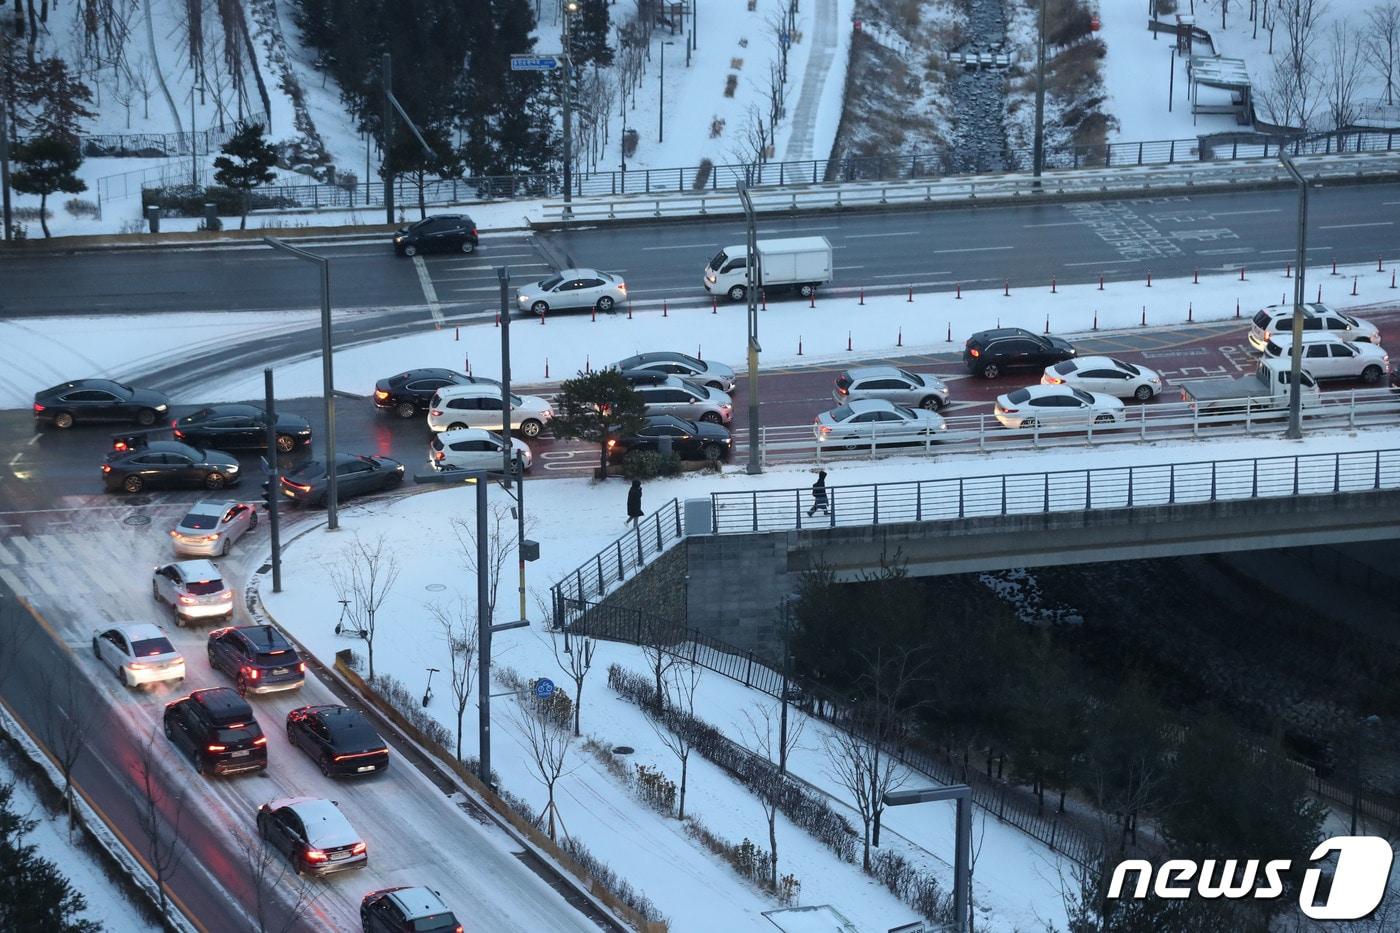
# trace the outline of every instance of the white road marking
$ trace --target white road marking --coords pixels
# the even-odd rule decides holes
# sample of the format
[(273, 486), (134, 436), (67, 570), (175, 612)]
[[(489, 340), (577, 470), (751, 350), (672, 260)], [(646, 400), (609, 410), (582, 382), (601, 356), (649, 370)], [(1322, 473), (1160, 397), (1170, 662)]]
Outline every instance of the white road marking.
[[(887, 278), (908, 279), (908, 273), (893, 273), (891, 274), (875, 274), (870, 276), (870, 278)], [(933, 272), (925, 272), (920, 274), (927, 275), (937, 276), (946, 275), (951, 275), (951, 271), (937, 271)]]
[(1385, 221), (1383, 222), (1371, 222), (1331, 225), (1322, 225), (1318, 229), (1338, 229), (1361, 228), (1385, 226), (1390, 226), (1394, 225), (1394, 221)]
[(1026, 229), (1048, 227), (1075, 226), (1083, 225), (1085, 221), (1070, 221), (1066, 222), (1058, 222), (1034, 224), (1022, 224), (1022, 227)]
[(1281, 212), (1281, 209), (1253, 209), (1246, 210), (1219, 212), (1211, 212), (1211, 216), (1219, 217), (1258, 214), (1277, 213)]
[(1196, 254), (1201, 255), (1224, 255), (1253, 252), (1255, 248), (1249, 247), (1237, 247), (1233, 248), (1226, 248), (1203, 250), (1195, 250)]
[(849, 234), (844, 238), (849, 239), (874, 238), (920, 235), (924, 231), (890, 231), (865, 234)]
[(958, 253), (962, 253), (984, 251), (991, 251), (1010, 250), (1016, 247), (1007, 245), (1009, 246), (999, 246), (960, 248), (940, 250), (934, 250), (934, 254)]
[(863, 265), (839, 265), (834, 267), (835, 270), (847, 270), (862, 269), (866, 267)]
[(440, 307), (436, 292), (425, 263), (421, 255), (414, 255), (413, 261), (424, 295), (435, 324), (440, 327), (445, 319)]
[[(14, 557), (0, 540), (0, 563), (14, 565), (19, 563), (18, 559)], [(20, 526), (11, 526), (15, 528)]]
[(714, 249), (713, 243), (705, 244), (687, 244), (663, 245), (640, 247), (644, 251), (653, 251), (677, 249)]
[(1086, 266), (1097, 266), (1104, 267), (1106, 271), (1109, 271), (1109, 267), (1122, 263), (1140, 262), (1140, 259), (1128, 259), (1118, 258), (1108, 262), (1100, 261), (1089, 261), (1069, 263), (1064, 264), (1071, 267)]
[[(1283, 249), (1260, 250), (1260, 254), (1296, 253), (1296, 248), (1287, 248)], [(1334, 249), (1330, 246), (1308, 246), (1306, 251), (1320, 251)]]

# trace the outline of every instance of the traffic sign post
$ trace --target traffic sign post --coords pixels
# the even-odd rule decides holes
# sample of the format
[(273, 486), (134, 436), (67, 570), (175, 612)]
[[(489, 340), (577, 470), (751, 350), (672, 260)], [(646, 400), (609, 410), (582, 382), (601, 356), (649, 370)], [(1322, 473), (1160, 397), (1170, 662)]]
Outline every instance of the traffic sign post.
[(554, 694), (556, 690), (556, 686), (553, 681), (547, 678), (540, 678), (536, 681), (535, 688), (535, 694), (538, 699), (542, 700), (547, 699)]
[(548, 54), (511, 54), (510, 66), (512, 71), (551, 71), (558, 70), (561, 66), (562, 54), (556, 53)]

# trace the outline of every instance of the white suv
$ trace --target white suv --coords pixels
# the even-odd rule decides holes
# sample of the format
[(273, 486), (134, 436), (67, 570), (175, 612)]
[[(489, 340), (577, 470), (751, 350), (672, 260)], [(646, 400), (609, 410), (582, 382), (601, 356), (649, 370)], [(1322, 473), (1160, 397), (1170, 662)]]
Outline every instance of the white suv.
[[(1303, 306), (1304, 315), (1303, 326), (1304, 334), (1325, 333), (1337, 334), (1343, 341), (1377, 344), (1381, 342), (1378, 328), (1371, 322), (1355, 318), (1320, 303), (1310, 303)], [(1272, 337), (1291, 334), (1293, 305), (1272, 305), (1257, 311), (1251, 320), (1248, 342), (1256, 351), (1264, 352), (1268, 342)]]
[[(501, 387), (486, 385), (452, 385), (439, 389), (430, 402), (427, 420), (429, 428), (435, 432), (468, 428), (480, 428), (496, 431), (502, 430)], [(540, 397), (512, 395), (510, 429), (528, 438), (537, 437), (553, 416), (553, 411), (548, 401)]]
[[(488, 470), (501, 471), (503, 464), (503, 450), (506, 443), (499, 434), (481, 429), (469, 428), (465, 429), (444, 431), (435, 435), (429, 443), (428, 466), (436, 471), (453, 470)], [(528, 444), (517, 438), (510, 438), (512, 458), (519, 455), (527, 472), (531, 468), (533, 458)]]
[[(1304, 333), (1301, 364), (1316, 379), (1359, 379), (1369, 384), (1378, 383), (1389, 370), (1388, 354), (1379, 346), (1363, 342), (1347, 342), (1337, 334), (1325, 332)], [(1263, 352), (1266, 359), (1290, 359), (1292, 343), (1291, 334), (1275, 334), (1268, 341)]]
[(155, 601), (169, 604), (174, 610), (177, 625), (182, 626), (189, 622), (214, 618), (229, 619), (233, 614), (234, 592), (224, 583), (216, 566), (208, 559), (196, 559), (176, 562), (156, 567), (153, 574), (152, 593)]

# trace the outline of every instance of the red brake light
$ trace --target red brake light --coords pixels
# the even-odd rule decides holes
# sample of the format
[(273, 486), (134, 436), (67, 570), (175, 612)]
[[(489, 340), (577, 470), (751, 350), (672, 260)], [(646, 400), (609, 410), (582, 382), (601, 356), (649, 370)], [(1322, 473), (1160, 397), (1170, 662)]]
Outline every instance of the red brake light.
[(260, 673), (257, 668), (247, 667), (242, 669), (243, 676), (250, 680), (257, 680)]
[(848, 389), (838, 385), (836, 388), (837, 393), (843, 395), (848, 395)]
[(445, 451), (434, 451), (434, 460), (441, 461), (445, 459)]
[(101, 471), (104, 473), (111, 473), (112, 469), (111, 465), (104, 463), (101, 467)]
[(218, 744), (211, 744), (206, 747), (209, 752), (218, 752), (226, 750), (226, 746)]
[(365, 853), (367, 849), (367, 844), (362, 841), (354, 844), (352, 848), (352, 854), (358, 855)]
[(310, 862), (321, 862), (326, 860), (327, 856), (324, 851), (317, 849), (308, 849), (305, 854), (306, 860)]
[(830, 433), (832, 427), (824, 425), (820, 425), (819, 429), (822, 434), (826, 434)]
[(310, 484), (300, 484), (292, 481), (285, 477), (283, 477), (281, 481), (283, 485), (297, 489), (303, 492), (308, 492), (311, 488)]
[(440, 409), (432, 409), (430, 413), (435, 417), (441, 417), (443, 413)]
[(304, 673), (306, 669), (306, 665), (304, 661), (298, 663), (298, 673)]
[(114, 442), (113, 447), (113, 451), (122, 452), (128, 450), (128, 446), (125, 441), (119, 439)]
[(611, 438), (607, 440), (607, 445), (610, 449), (616, 445), (616, 440)]
[(980, 351), (976, 348), (969, 348), (969, 355), (975, 358), (980, 356)]
[(253, 745), (258, 746), (262, 746), (267, 744), (267, 739), (264, 735), (254, 739)]
[(618, 289), (621, 293), (625, 295), (627, 290), (625, 282), (619, 282)]
[(1064, 380), (1060, 377), (1047, 375), (1044, 380), (1046, 384), (1052, 384), (1056, 385), (1063, 384)]
[(39, 413), (45, 411), (46, 409), (44, 405), (37, 403), (35, 403), (33, 407), (34, 412)]
[(186, 433), (178, 428), (172, 428), (174, 436), (177, 438), (184, 438)]
[(1000, 411), (1005, 414), (1014, 414), (1019, 412), (1019, 410), (1014, 408), (1000, 408)]

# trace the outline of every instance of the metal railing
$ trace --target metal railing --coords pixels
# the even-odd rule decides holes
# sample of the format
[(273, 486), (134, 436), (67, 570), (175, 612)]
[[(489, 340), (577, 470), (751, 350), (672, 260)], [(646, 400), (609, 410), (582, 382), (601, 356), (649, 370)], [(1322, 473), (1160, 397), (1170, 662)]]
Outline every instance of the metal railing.
[[(201, 153), (220, 146), (233, 135), (241, 124), (235, 121), (192, 132), (103, 134), (79, 136), (78, 141), (83, 157), (133, 157), (154, 158), (190, 155), (192, 142)], [(245, 122), (269, 125), (266, 113), (249, 115)], [(31, 137), (20, 137), (16, 142), (27, 142)]]
[(674, 499), (638, 522), (611, 544), (601, 550), (551, 587), (551, 598), (556, 628), (577, 616), (591, 599), (603, 596), (615, 586), (632, 576), (684, 535), (680, 500)]
[[(634, 608), (587, 602), (566, 622), (570, 633), (636, 644), (668, 645), (673, 655), (781, 700), (786, 678), (752, 653), (696, 630)], [(937, 752), (931, 743), (906, 733), (894, 745), (886, 744), (885, 750), (909, 767), (943, 784), (967, 783), (973, 788), (973, 801), (984, 810), (1088, 868), (1095, 865), (1100, 848), (1092, 836), (1081, 829), (1070, 814), (1045, 813), (1027, 790), (1010, 782), (993, 778), (974, 767), (965, 768)], [(849, 733), (860, 725), (853, 720), (848, 699), (790, 674), (786, 680), (789, 701), (805, 712)]]
[(818, 518), (807, 514), (813, 503), (811, 488), (711, 493), (713, 534), (737, 534), (812, 528), (943, 521), (990, 516), (1113, 509), (1400, 488), (1400, 449), (1234, 460), (1219, 460), (966, 477), (827, 487), (827, 511)]
[[(1246, 436), (1277, 431), (1285, 412), (1264, 399), (1247, 399), (1236, 409), (1201, 409), (1189, 402), (1156, 403), (1126, 408), (1122, 422), (1054, 427), (1041, 426), (1004, 428), (992, 414), (948, 416), (944, 432), (899, 438), (879, 437), (873, 424), (869, 436), (852, 436), (819, 441), (815, 425), (760, 427), (760, 455), (764, 465), (791, 462), (828, 462), (893, 456), (975, 454), (1004, 450), (1091, 446), (1166, 440)], [(1317, 403), (1303, 408), (1303, 417), (1313, 429), (1392, 426), (1400, 412), (1400, 395), (1386, 389), (1323, 393)], [(747, 449), (747, 431), (735, 431), (736, 452)]]

